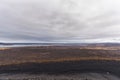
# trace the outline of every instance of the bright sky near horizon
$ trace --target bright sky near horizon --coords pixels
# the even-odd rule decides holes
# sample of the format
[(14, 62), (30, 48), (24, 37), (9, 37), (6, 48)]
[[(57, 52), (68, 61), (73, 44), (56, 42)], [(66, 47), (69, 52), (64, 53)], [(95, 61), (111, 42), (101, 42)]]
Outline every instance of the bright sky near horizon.
[(0, 42), (69, 42), (96, 42), (120, 42), (120, 0), (0, 0)]

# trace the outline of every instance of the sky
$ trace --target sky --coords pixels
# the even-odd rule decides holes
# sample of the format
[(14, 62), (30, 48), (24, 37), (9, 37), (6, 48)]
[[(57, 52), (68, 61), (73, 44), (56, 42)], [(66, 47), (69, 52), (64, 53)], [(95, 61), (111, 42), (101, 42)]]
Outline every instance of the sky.
[(35, 43), (39, 42), (43, 43), (44, 42), (57, 42), (62, 43), (60, 42), (71, 43), (85, 43), (89, 42), (93, 43), (98, 42), (120, 42), (120, 0), (0, 0), (0, 42), (31, 42)]

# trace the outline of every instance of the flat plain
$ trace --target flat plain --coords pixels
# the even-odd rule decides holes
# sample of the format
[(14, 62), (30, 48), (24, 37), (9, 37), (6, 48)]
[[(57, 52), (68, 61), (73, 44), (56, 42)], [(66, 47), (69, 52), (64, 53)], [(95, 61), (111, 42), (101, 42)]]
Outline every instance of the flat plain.
[[(101, 73), (106, 75), (108, 74), (113, 76), (114, 75), (120, 77), (120, 46), (34, 46), (30, 46), (28, 47), (8, 47), (0, 48), (0, 76), (7, 73), (14, 74), (36, 74), (52, 74), (56, 75), (67, 74), (82, 74), (80, 73), (86, 74), (84, 73), (88, 74), (89, 73), (93, 75), (98, 75), (99, 77)], [(82, 80), (88, 80), (86, 79), (79, 79)], [(98, 79), (92, 79), (95, 80), (100, 80)], [(116, 80), (120, 80), (118, 79), (116, 78)], [(4, 76), (1, 77), (5, 77), (5, 74)], [(72, 79), (75, 80), (77, 79)], [(112, 78), (110, 79), (112, 80)], [(107, 80), (106, 78), (105, 80)]]
[(0, 65), (18, 64), (23, 63), (27, 63), (31, 62), (36, 63), (45, 63), (56, 62), (73, 61), (91, 60), (103, 60), (112, 61), (110, 60), (116, 61), (120, 61), (120, 47), (112, 47), (96, 46), (98, 47), (94, 46), (83, 47), (77, 46), (44, 46), (40, 47), (20, 47), (4, 48), (0, 48)]

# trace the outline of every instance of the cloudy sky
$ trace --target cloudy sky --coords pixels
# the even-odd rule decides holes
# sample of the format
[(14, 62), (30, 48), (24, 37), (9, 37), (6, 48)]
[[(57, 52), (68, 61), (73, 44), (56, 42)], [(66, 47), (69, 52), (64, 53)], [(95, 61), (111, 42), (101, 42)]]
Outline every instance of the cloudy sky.
[(120, 0), (0, 0), (0, 42), (81, 42), (120, 42)]

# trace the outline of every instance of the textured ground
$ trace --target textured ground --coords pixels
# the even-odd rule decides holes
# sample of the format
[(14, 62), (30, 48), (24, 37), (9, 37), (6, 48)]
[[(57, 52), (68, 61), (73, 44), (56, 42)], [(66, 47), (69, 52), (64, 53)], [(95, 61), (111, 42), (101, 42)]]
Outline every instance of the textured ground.
[[(41, 47), (27, 47), (7, 48), (0, 48), (0, 79), (7, 80), (31, 80), (120, 80), (119, 78), (120, 74), (120, 48), (119, 46), (115, 47), (95, 46), (80, 47), (78, 46), (45, 46)], [(54, 75), (59, 73), (69, 73), (69, 75), (62, 75), (62, 74), (55, 76), (57, 75)], [(47, 73), (55, 73), (52, 75), (47, 75)], [(73, 73), (77, 72), (77, 74), (76, 75), (72, 75)], [(36, 75), (34, 73), (41, 73)], [(33, 74), (28, 74), (31, 73)], [(43, 74), (44, 72), (44, 76)]]
[(37, 75), (23, 74), (2, 74), (0, 75), (0, 79), (5, 80), (120, 80), (120, 78), (119, 78), (116, 76), (110, 74), (106, 74), (94, 73), (83, 73), (81, 74), (66, 75), (50, 75), (40, 74), (42, 75), (38, 74)]
[(13, 48), (1, 48), (0, 51), (0, 65), (16, 64), (30, 62), (36, 62), (40, 63), (49, 62), (56, 62), (67, 61), (71, 61), (88, 60), (111, 60), (120, 61), (120, 51), (119, 47), (74, 47), (58, 46), (44, 46), (42, 47), (29, 47)]

